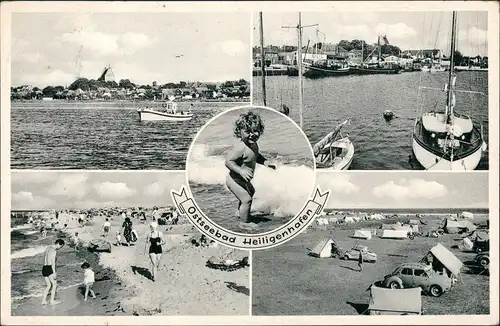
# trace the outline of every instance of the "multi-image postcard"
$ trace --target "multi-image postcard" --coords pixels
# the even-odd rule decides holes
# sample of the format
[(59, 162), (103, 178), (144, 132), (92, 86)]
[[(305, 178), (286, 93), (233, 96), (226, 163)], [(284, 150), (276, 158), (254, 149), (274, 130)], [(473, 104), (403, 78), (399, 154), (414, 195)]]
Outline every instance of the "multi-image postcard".
[(499, 30), (498, 3), (492, 2), (201, 2), (131, 2), (10, 2), (1, 4), (1, 181), (2, 325), (162, 324), (498, 324), (498, 212)]

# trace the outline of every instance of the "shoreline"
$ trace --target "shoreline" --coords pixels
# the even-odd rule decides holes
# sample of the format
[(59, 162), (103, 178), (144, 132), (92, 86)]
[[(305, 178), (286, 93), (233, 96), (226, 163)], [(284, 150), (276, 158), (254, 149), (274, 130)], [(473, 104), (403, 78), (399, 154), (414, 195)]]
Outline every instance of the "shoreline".
[[(233, 249), (220, 246), (213, 248), (194, 247), (189, 240), (200, 235), (191, 224), (172, 226), (160, 226), (159, 230), (164, 234), (165, 243), (156, 282), (149, 280), (150, 266), (149, 256), (144, 251), (145, 239), (149, 229), (149, 223), (142, 224), (133, 218), (134, 228), (138, 234), (138, 242), (130, 247), (112, 245), (111, 253), (94, 254), (85, 252), (86, 257), (95, 257), (91, 264), (96, 274), (94, 289), (97, 299), (90, 298), (85, 302), (79, 286), (74, 285), (57, 291), (56, 299), (64, 302), (53, 307), (40, 305), (40, 296), (18, 300), (12, 306), (12, 316), (46, 315), (72, 316), (95, 315), (101, 316), (132, 315), (247, 315), (249, 298), (249, 272), (247, 268), (228, 273), (224, 271), (212, 270), (204, 266), (210, 257), (224, 257), (228, 259), (241, 259), (249, 253), (241, 251), (235, 253)], [(100, 237), (101, 227), (104, 217), (94, 217), (94, 224), (79, 228), (75, 219), (69, 221), (67, 229), (61, 230), (67, 237), (78, 231), (81, 244)], [(110, 233), (107, 238), (111, 243), (115, 242), (115, 232), (121, 228), (121, 217), (116, 216), (109, 219), (112, 225)], [(62, 221), (66, 218), (60, 216), (58, 220)], [(81, 250), (87, 250), (85, 244)], [(77, 265), (75, 271), (81, 268)]]

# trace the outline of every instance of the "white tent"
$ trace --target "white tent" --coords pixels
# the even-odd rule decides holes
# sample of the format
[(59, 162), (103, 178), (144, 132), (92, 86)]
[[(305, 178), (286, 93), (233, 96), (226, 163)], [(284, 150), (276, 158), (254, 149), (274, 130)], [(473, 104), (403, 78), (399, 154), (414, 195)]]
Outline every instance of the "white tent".
[(370, 297), (368, 310), (370, 315), (403, 315), (414, 314), (418, 315), (421, 314), (421, 288), (397, 289), (387, 289), (374, 286), (370, 286)]
[(459, 250), (464, 251), (470, 251), (473, 249), (474, 245), (472, 241), (468, 238), (464, 238), (458, 246)]
[(352, 216), (345, 216), (344, 218), (344, 222), (347, 223), (354, 223), (354, 220)]
[(384, 216), (380, 214), (373, 214), (368, 218), (371, 220), (380, 220), (384, 219)]
[(430, 252), (437, 259), (454, 275), (458, 275), (463, 265), (463, 263), (450, 251), (445, 247), (439, 243), (430, 250)]
[(309, 254), (309, 255), (320, 258), (324, 258), (331, 257), (332, 244), (334, 243), (332, 239), (328, 237), (324, 237), (317, 243), (313, 249)]
[(372, 234), (371, 231), (367, 230), (355, 230), (353, 235), (352, 237), (354, 238), (370, 240), (372, 238)]
[(461, 213), (460, 217), (466, 219), (472, 219), (474, 218), (474, 214), (473, 213), (464, 211), (464, 212)]
[(382, 235), (381, 238), (400, 239), (406, 239), (408, 234), (408, 231), (406, 230), (384, 230)]
[(338, 222), (338, 218), (333, 217), (329, 217), (331, 218), (328, 218), (329, 223), (332, 224), (336, 224)]
[(419, 225), (420, 223), (420, 221), (418, 220), (410, 220), (409, 223), (411, 225)]

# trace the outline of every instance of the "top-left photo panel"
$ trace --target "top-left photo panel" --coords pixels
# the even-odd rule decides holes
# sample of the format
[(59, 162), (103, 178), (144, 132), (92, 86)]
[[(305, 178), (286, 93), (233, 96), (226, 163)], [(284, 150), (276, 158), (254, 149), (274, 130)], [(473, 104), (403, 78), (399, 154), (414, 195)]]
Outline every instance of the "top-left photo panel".
[(189, 147), (195, 135), (208, 120), (224, 110), (250, 102), (251, 18), (250, 13), (196, 13), (14, 13), (11, 17), (11, 141), (10, 160), (12, 169), (24, 169), (163, 170), (184, 170)]

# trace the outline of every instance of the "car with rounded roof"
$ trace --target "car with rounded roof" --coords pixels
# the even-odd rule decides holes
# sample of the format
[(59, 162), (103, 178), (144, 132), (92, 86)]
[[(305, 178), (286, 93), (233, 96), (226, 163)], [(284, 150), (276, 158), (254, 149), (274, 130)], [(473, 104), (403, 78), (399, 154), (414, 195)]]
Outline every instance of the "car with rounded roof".
[(421, 287), (423, 291), (435, 297), (439, 297), (444, 293), (450, 290), (452, 286), (452, 280), (445, 272), (444, 274), (436, 272), (431, 265), (420, 263), (403, 263), (393, 270), (393, 272), (385, 276), (383, 282), (382, 282), (385, 287), (394, 289), (411, 288)]

